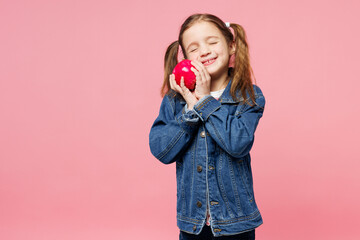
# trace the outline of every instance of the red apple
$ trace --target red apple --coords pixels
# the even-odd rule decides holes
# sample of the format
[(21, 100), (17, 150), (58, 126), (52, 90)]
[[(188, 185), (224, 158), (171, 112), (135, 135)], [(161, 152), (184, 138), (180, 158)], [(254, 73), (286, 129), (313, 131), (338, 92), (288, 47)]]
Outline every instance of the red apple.
[(193, 71), (191, 71), (191, 67), (192, 67), (196, 68), (192, 65), (190, 60), (184, 59), (186, 60), (183, 60), (176, 65), (172, 73), (175, 75), (175, 79), (177, 84), (180, 85), (181, 77), (184, 77), (184, 83), (186, 87), (190, 90), (194, 90), (196, 81), (196, 77)]

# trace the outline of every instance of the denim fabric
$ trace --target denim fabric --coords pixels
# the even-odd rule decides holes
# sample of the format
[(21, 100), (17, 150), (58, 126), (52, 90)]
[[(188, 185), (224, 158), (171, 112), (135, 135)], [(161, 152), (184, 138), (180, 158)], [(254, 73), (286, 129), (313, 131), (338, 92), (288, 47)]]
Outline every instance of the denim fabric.
[(179, 240), (255, 240), (255, 230), (251, 230), (240, 234), (238, 234), (227, 236), (214, 237), (210, 227), (208, 226), (204, 226), (203, 229), (199, 235), (190, 234), (182, 231), (180, 231), (179, 236)]
[[(161, 104), (159, 114), (151, 128), (149, 136), (149, 143), (152, 154), (164, 164), (176, 163), (177, 195), (177, 224), (180, 230), (193, 234), (199, 234), (204, 226), (206, 219), (206, 206), (209, 205), (211, 218), (211, 229), (215, 237), (237, 234), (257, 227), (262, 224), (262, 218), (255, 201), (252, 176), (250, 151), (254, 141), (254, 134), (259, 121), (263, 114), (265, 103), (265, 99), (259, 87), (253, 84), (257, 105), (251, 106), (245, 102), (242, 97), (237, 100), (233, 99), (230, 94), (231, 80), (218, 101), (210, 95), (195, 105), (193, 110), (189, 112), (184, 111), (186, 102), (174, 90), (165, 95)], [(246, 97), (251, 103), (248, 93)]]

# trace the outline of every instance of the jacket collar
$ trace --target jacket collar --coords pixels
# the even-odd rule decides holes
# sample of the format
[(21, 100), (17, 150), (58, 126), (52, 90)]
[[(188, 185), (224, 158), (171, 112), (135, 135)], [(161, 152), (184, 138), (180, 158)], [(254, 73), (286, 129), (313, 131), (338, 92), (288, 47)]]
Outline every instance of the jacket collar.
[(230, 79), (222, 95), (220, 96), (219, 101), (222, 103), (237, 103), (244, 100), (243, 97), (241, 97), (237, 94), (238, 99), (234, 100), (231, 95), (230, 92), (231, 87), (232, 79)]

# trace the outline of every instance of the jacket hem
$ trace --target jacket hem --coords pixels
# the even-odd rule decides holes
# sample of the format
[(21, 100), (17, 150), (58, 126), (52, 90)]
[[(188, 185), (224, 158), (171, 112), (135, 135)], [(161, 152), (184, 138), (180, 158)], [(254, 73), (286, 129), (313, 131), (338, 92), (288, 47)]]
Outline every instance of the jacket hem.
[[(244, 217), (231, 219), (223, 221), (211, 221), (211, 227), (214, 237), (222, 236), (226, 236), (239, 234), (256, 228), (260, 226), (263, 222), (260, 212), (257, 211), (251, 215)], [(194, 219), (178, 215), (177, 220), (177, 225), (180, 230), (192, 234), (199, 235), (202, 229), (205, 224), (205, 220)]]

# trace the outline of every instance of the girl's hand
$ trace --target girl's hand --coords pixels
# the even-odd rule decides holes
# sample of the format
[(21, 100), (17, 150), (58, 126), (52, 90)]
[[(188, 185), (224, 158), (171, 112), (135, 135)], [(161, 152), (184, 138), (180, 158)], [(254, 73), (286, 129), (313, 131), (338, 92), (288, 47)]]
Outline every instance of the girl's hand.
[(176, 83), (174, 74), (170, 74), (169, 79), (171, 89), (181, 94), (186, 102), (188, 106), (188, 109), (192, 110), (194, 106), (197, 102), (198, 100), (195, 95), (195, 91), (193, 92), (192, 92), (185, 86), (184, 82), (184, 78), (182, 76), (181, 79), (180, 86)]
[(197, 68), (191, 67), (191, 70), (195, 73), (196, 77), (195, 96), (199, 99), (207, 95), (210, 95), (211, 77), (210, 75), (203, 64), (199, 61), (197, 60), (193, 60), (192, 59), (191, 64), (195, 66)]

